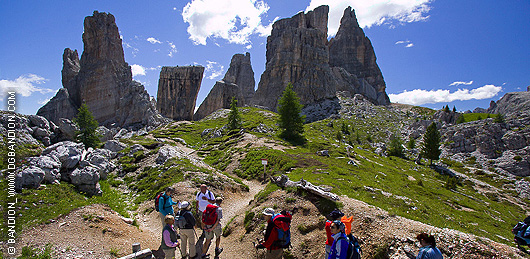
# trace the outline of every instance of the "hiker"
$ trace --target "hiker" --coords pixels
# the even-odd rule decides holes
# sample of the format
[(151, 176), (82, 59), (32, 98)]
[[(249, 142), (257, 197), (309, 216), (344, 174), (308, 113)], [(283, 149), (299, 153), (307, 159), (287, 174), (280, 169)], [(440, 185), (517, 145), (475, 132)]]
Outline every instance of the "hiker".
[[(177, 222), (178, 227), (180, 232), (179, 232), (181, 239), (181, 245), (180, 249), (182, 258), (188, 258), (192, 259), (197, 257), (195, 246), (195, 232), (194, 227), (196, 224), (196, 220), (191, 211), (191, 207), (188, 201), (184, 201), (178, 204), (180, 210), (177, 214), (176, 218), (184, 222)], [(188, 244), (189, 246), (189, 254), (188, 251)]]
[(522, 222), (518, 222), (518, 224), (512, 228), (512, 232), (514, 235), (514, 240), (517, 245), (519, 249), (524, 249), (520, 246), (525, 245), (529, 246), (530, 242), (530, 216), (527, 216)]
[(166, 187), (165, 192), (158, 196), (157, 195), (158, 201), (158, 207), (159, 215), (161, 219), (162, 227), (166, 226), (165, 225), (165, 217), (168, 215), (174, 215), (173, 205), (175, 205), (178, 203), (173, 202), (172, 197), (175, 193), (175, 189), (172, 187)]
[(334, 240), (331, 247), (328, 259), (348, 259), (348, 251), (349, 243), (348, 238), (345, 233), (346, 228), (344, 223), (339, 220), (334, 220), (331, 225), (330, 228), (333, 240)]
[(173, 226), (173, 225), (175, 221), (173, 216), (172, 215), (168, 215), (164, 217), (165, 223), (165, 225), (162, 232), (162, 236), (161, 247), (163, 250), (165, 254), (165, 259), (173, 259), (175, 256), (175, 251), (177, 246), (178, 248), (179, 244), (177, 238), (177, 234)]
[[(204, 183), (200, 187), (200, 191), (198, 192), (196, 196), (195, 207), (195, 212), (199, 219), (199, 222), (202, 222), (202, 215), (208, 204), (212, 204), (215, 203), (215, 197), (211, 191), (210, 191)], [(204, 236), (204, 230), (203, 232), (202, 236), (203, 234)]]
[(345, 215), (338, 209), (334, 209), (328, 216), (328, 220), (326, 220), (325, 227), (325, 229), (327, 237), (325, 245), (325, 259), (327, 259), (329, 256), (334, 239), (333, 239), (331, 231), (331, 226), (333, 221), (338, 220)]
[(220, 206), (223, 200), (221, 197), (217, 197), (214, 204), (208, 204), (205, 209), (202, 216), (202, 227), (205, 234), (205, 242), (203, 245), (202, 254), (203, 252), (202, 258), (205, 258), (212, 239), (214, 238), (214, 233), (216, 237), (215, 257), (219, 256), (223, 249), (219, 247), (221, 239), (222, 229), (220, 222), (222, 218), (222, 209)]
[[(275, 214), (274, 209), (270, 208), (266, 208), (263, 212), (264, 218), (268, 223), (265, 231), (264, 240), (260, 240), (258, 244), (255, 245), (256, 249), (261, 249), (266, 248), (267, 250), (265, 257), (265, 259), (281, 259), (283, 255), (283, 248), (286, 248), (290, 246), (290, 223), (292, 217), (290, 213), (283, 211), (279, 214)], [(279, 236), (282, 235), (283, 237)]]
[(443, 259), (443, 257), (440, 251), (436, 246), (436, 242), (434, 236), (430, 235), (426, 233), (422, 233), (418, 235), (417, 234), (417, 239), (420, 243), (421, 247), (417, 256), (416, 259)]

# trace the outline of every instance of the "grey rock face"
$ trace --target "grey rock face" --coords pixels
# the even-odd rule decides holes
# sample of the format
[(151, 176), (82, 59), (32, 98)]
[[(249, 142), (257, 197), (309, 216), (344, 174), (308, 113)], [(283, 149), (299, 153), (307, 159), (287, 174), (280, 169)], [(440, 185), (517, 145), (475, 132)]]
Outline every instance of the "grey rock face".
[(110, 160), (112, 156), (112, 151), (105, 149), (92, 149), (90, 147), (81, 163), (86, 166), (84, 162), (88, 162), (88, 165), (97, 168), (101, 180), (106, 180), (109, 172), (113, 171), (116, 167)]
[(204, 100), (197, 111), (194, 115), (194, 120), (199, 120), (214, 112), (219, 109), (223, 109), (230, 108), (232, 98), (235, 97), (238, 101), (238, 106), (241, 106), (239, 102), (242, 97), (240, 89), (238, 85), (221, 81), (217, 81), (216, 83), (208, 95)]
[(56, 123), (62, 118), (72, 119), (82, 103), (86, 103), (91, 112), (100, 125), (109, 126), (127, 126), (140, 128), (145, 125), (158, 126), (164, 119), (158, 114), (149, 96), (141, 84), (132, 80), (131, 68), (124, 60), (123, 48), (118, 29), (113, 14), (95, 12), (92, 16), (85, 17), (83, 38), (84, 48), (80, 61), (76, 50), (65, 49), (63, 56), (62, 82), (64, 87), (46, 105), (41, 108), (37, 114), (41, 115)]
[(28, 159), (28, 164), (33, 167), (37, 167), (41, 169), (45, 173), (43, 181), (49, 183), (54, 183), (58, 182), (61, 178), (60, 170), (61, 168), (61, 163), (57, 158), (49, 156), (41, 156), (39, 157), (32, 157)]
[(204, 67), (200, 66), (185, 66), (181, 67), (162, 67), (160, 74), (157, 97), (157, 110), (164, 116), (176, 120), (192, 120), (195, 108), (196, 100), (200, 87), (204, 71)]
[[(48, 156), (57, 158), (61, 164), (61, 168), (68, 170), (75, 168), (78, 164), (81, 159), (82, 155), (84, 151), (84, 145), (81, 143), (77, 143), (69, 141), (63, 141), (65, 142), (60, 142), (48, 147), (42, 152), (42, 156)], [(64, 175), (63, 178), (68, 176)]]
[(235, 54), (232, 58), (229, 68), (222, 81), (217, 81), (214, 86), (197, 111), (194, 115), (194, 120), (199, 120), (219, 109), (223, 109), (230, 108), (232, 98), (235, 97), (238, 101), (238, 106), (244, 106), (250, 104), (251, 99), (254, 95), (255, 80), (250, 60), (250, 55), (247, 51), (246, 55), (240, 54)]
[(109, 150), (113, 152), (118, 152), (126, 148), (127, 146), (126, 144), (122, 143), (117, 140), (109, 140), (104, 144), (104, 148)]
[[(276, 111), (277, 102), (288, 83), (293, 83), (293, 89), (300, 99), (300, 103), (305, 106), (318, 104), (335, 98), (336, 92), (345, 90), (351, 94), (362, 94), (372, 103), (385, 105), (390, 103), (385, 91), (385, 84), (381, 73), (376, 63), (375, 54), (370, 42), (359, 27), (351, 8), (346, 9), (339, 32), (336, 38), (327, 43), (327, 28), (328, 6), (321, 6), (307, 13), (300, 13), (291, 18), (280, 20), (274, 23), (271, 35), (267, 39), (267, 57), (266, 69), (262, 75), (259, 86), (253, 99), (253, 104), (266, 107), (271, 110)], [(315, 116), (314, 120), (325, 118), (325, 112), (320, 116)], [(335, 113), (335, 108), (330, 110)], [(309, 110), (315, 110), (312, 106)]]
[[(255, 85), (254, 74), (251, 63), (250, 57), (250, 53), (247, 52), (245, 55), (241, 54), (236, 54), (232, 57), (229, 68), (222, 81), (229, 84), (234, 84), (238, 85), (241, 95), (238, 99), (238, 104), (242, 106), (249, 104), (251, 99), (255, 92)], [(222, 108), (228, 108), (227, 106)]]
[(65, 88), (61, 88), (51, 100), (49, 101), (37, 111), (37, 115), (43, 116), (56, 124), (60, 124), (60, 118), (66, 118), (70, 119), (74, 118), (77, 113), (79, 107), (70, 97), (68, 90)]
[(354, 11), (349, 7), (345, 9), (341, 20), (341, 24), (335, 38), (331, 39), (329, 43), (329, 63), (331, 67), (342, 67), (351, 74), (356, 76), (357, 78), (366, 80), (368, 84), (374, 87), (377, 93), (377, 98), (374, 99), (370, 98), (374, 103), (384, 105), (390, 104), (389, 99), (385, 92), (386, 85), (379, 67), (376, 62), (376, 58), (374, 50), (370, 41), (365, 35), (358, 23)]
[(74, 184), (81, 192), (85, 192), (89, 195), (95, 195), (101, 193), (99, 186), (100, 175), (99, 174), (99, 169), (93, 166), (86, 166), (82, 168), (77, 168), (72, 172), (70, 176), (72, 184)]
[(505, 94), (499, 101), (490, 103), (490, 106), (487, 111), (489, 113), (501, 114), (506, 115), (516, 114), (522, 112), (526, 112), (530, 111), (530, 92), (514, 92)]
[(253, 104), (266, 107), (276, 112), (278, 100), (289, 83), (293, 83), (293, 89), (300, 99), (300, 103), (304, 105), (328, 98), (333, 98), (337, 89), (337, 83), (328, 64), (329, 58), (329, 52), (327, 46), (327, 17), (329, 9), (327, 6), (321, 6), (306, 14), (300, 13), (291, 18), (283, 19), (274, 23), (271, 34), (267, 40), (266, 69), (262, 75), (259, 85), (253, 100)]
[(15, 177), (15, 190), (18, 191), (22, 190), (24, 188), (30, 188), (34, 189), (38, 188), (44, 179), (45, 175), (45, 171), (38, 167), (33, 166), (24, 169), (18, 172)]

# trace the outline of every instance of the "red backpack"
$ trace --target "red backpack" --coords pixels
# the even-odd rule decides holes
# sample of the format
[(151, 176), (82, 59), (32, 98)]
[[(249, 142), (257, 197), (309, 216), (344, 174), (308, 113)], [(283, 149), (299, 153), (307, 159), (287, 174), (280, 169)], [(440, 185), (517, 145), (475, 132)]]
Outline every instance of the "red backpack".
[(214, 225), (217, 220), (218, 216), (217, 210), (218, 206), (212, 204), (208, 204), (202, 215), (202, 222), (206, 225)]

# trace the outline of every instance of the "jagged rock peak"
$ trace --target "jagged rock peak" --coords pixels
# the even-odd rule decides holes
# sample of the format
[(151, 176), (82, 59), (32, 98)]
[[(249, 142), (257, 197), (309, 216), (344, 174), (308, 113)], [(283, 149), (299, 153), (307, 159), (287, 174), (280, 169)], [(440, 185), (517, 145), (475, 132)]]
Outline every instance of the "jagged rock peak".
[(328, 27), (327, 29), (328, 20), (329, 6), (325, 5), (322, 5), (307, 13), (301, 12), (291, 18), (287, 18), (279, 20), (273, 24), (273, 31), (281, 31), (287, 28), (307, 28), (305, 29), (313, 28), (317, 29), (327, 35)]
[(205, 68), (201, 66), (178, 66), (176, 67), (162, 67), (160, 74), (157, 97), (157, 109), (161, 115), (174, 120), (192, 120), (197, 97), (203, 77), (204, 70)]
[(373, 101), (377, 104), (386, 105), (391, 103), (385, 91), (386, 85), (380, 69), (376, 61), (376, 56), (372, 44), (359, 25), (354, 10), (350, 7), (345, 9), (341, 20), (341, 24), (335, 38), (331, 39), (329, 43), (329, 63), (331, 67), (340, 67), (345, 69), (346, 71), (360, 79), (364, 79), (369, 84), (375, 88), (377, 92), (377, 99)]
[(142, 85), (132, 80), (132, 74), (130, 66), (125, 62), (122, 44), (114, 16), (111, 14), (94, 11), (93, 16), (85, 17), (83, 37), (84, 49), (80, 60), (76, 51), (66, 48), (63, 54), (63, 62), (62, 79), (64, 90), (59, 91), (45, 106), (40, 109), (38, 114), (56, 122), (61, 118), (72, 119), (82, 103), (86, 103), (89, 109), (100, 125), (114, 127), (131, 127), (156, 126), (164, 120), (157, 112), (147, 93)]
[(261, 77), (258, 88), (252, 102), (256, 105), (267, 107), (273, 111), (277, 109), (277, 102), (283, 91), (289, 83), (293, 83), (293, 88), (300, 98), (300, 102), (304, 105), (314, 103), (329, 98), (334, 98), (338, 84), (329, 66), (329, 52), (327, 46), (327, 24), (328, 6), (321, 6), (305, 14), (301, 13), (291, 17), (274, 22), (271, 34), (267, 39), (266, 68)]
[(229, 84), (234, 84), (238, 85), (242, 94), (241, 96), (236, 96), (240, 103), (240, 105), (248, 104), (250, 100), (253, 96), (255, 91), (255, 83), (254, 74), (251, 63), (250, 53), (246, 52), (245, 54), (236, 54), (232, 57), (229, 68), (222, 81)]
[(84, 50), (81, 59), (81, 64), (86, 65), (101, 60), (111, 60), (122, 63), (125, 63), (121, 38), (120, 37), (118, 28), (115, 22), (115, 19), (113, 15), (109, 13), (101, 13), (95, 10), (92, 16), (87, 16), (84, 21), (84, 29), (83, 36)]
[(76, 77), (80, 70), (80, 63), (79, 56), (77, 50), (73, 50), (66, 48), (63, 53), (63, 67), (61, 72), (62, 74), (62, 83), (63, 87), (67, 89), (69, 93), (70, 97), (74, 103), (79, 104), (81, 101), (80, 93), (76, 83)]
[(249, 104), (255, 92), (254, 90), (255, 86), (254, 74), (250, 60), (250, 52), (245, 54), (235, 54), (231, 60), (230, 66), (222, 81), (217, 81), (194, 115), (194, 120), (200, 120), (216, 110), (230, 107), (231, 101), (234, 96), (238, 101), (238, 106), (244, 106)]

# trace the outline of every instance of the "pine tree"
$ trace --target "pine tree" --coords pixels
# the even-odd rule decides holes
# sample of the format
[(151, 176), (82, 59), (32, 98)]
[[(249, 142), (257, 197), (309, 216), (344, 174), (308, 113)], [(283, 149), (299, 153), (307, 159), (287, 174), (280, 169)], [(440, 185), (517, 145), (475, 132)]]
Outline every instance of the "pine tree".
[(230, 110), (230, 112), (228, 116), (228, 128), (229, 130), (233, 130), (240, 129), (242, 125), (242, 120), (237, 107), (237, 100), (234, 96), (231, 101)]
[(390, 139), (390, 141), (388, 151), (388, 155), (390, 156), (403, 157), (404, 151), (402, 144), (402, 141), (399, 136), (395, 135), (393, 135)]
[(305, 116), (300, 115), (302, 107), (296, 94), (293, 90), (293, 86), (290, 82), (284, 91), (282, 96), (279, 100), (278, 105), (279, 120), (278, 121), (281, 132), (279, 136), (287, 140), (304, 140), (302, 135), (304, 131), (303, 127)]
[(415, 139), (412, 137), (410, 137), (409, 141), (407, 143), (407, 147), (410, 151), (411, 150), (415, 148)]
[(100, 143), (99, 139), (99, 135), (96, 131), (98, 126), (98, 122), (96, 121), (84, 102), (79, 109), (76, 118), (74, 118), (74, 123), (76, 123), (79, 128), (75, 136), (76, 140), (82, 142), (86, 148), (91, 147), (96, 147)]
[(449, 106), (448, 105), (444, 107), (444, 112), (449, 113), (450, 111)]
[(428, 159), (430, 159), (430, 163), (432, 166), (432, 160), (438, 160), (441, 153), (440, 146), (440, 138), (441, 140), (440, 134), (435, 123), (433, 122), (427, 129), (425, 134), (423, 138), (423, 143), (421, 153), (422, 156)]
[(453, 107), (453, 112), (457, 112), (456, 106)]

